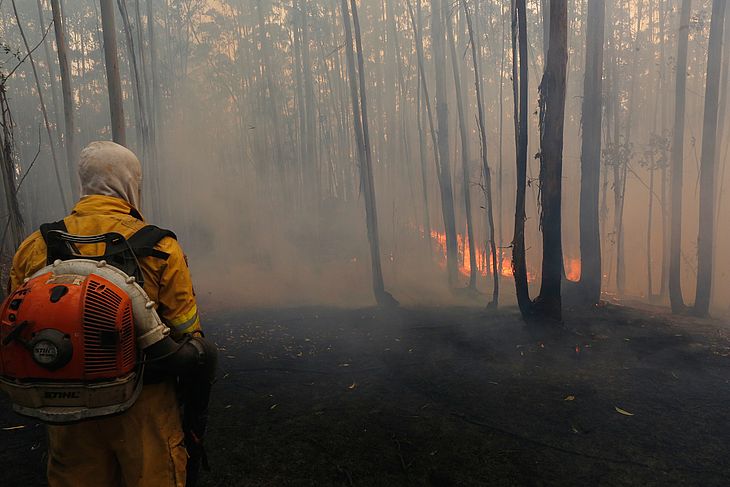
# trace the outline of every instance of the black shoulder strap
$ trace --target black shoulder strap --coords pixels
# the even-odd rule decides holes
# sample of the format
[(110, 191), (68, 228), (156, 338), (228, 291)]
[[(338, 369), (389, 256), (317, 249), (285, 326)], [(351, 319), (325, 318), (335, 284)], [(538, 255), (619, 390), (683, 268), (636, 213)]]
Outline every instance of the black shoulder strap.
[[(120, 234), (114, 232), (89, 237), (69, 235), (64, 221), (41, 225), (40, 232), (47, 245), (47, 263), (52, 264), (56, 259), (65, 260), (77, 258), (85, 258), (95, 260), (104, 260), (131, 276), (135, 277), (141, 286), (144, 282), (138, 259), (146, 257), (152, 257), (165, 260), (171, 255), (154, 248), (165, 237), (177, 238), (174, 232), (150, 225), (144, 227), (127, 239)], [(81, 255), (74, 243), (105, 243), (104, 255), (95, 256)]]
[(67, 232), (67, 228), (64, 219), (57, 222), (48, 223), (40, 225), (40, 232), (48, 248), (47, 255), (47, 264), (52, 264), (55, 259), (64, 252), (65, 248), (63, 243), (57, 240), (50, 239), (48, 238), (49, 232), (54, 231)]
[(176, 235), (172, 231), (160, 228), (153, 225), (147, 225), (126, 240), (138, 258), (147, 257), (153, 257), (165, 260), (169, 259), (169, 254), (154, 248), (160, 241), (166, 237), (177, 239)]

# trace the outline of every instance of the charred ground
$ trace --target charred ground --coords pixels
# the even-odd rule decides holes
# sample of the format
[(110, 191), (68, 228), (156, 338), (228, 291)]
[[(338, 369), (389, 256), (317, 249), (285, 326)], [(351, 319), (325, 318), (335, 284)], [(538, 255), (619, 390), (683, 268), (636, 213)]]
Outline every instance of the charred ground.
[[(671, 317), (661, 312), (611, 305), (589, 310), (572, 309), (563, 327), (524, 326), (513, 309), (488, 314), (477, 308), (404, 309), (390, 312), (377, 310), (299, 309), (223, 312), (206, 317), (208, 334), (221, 347), (221, 375), (215, 390), (208, 449), (213, 471), (205, 476), (206, 486), (359, 485), (728, 485), (730, 473), (725, 456), (730, 427), (726, 404), (730, 403), (730, 329), (725, 322)], [(43, 485), (45, 439), (43, 427), (13, 415), (4, 397), (0, 406), (0, 434), (4, 485)]]

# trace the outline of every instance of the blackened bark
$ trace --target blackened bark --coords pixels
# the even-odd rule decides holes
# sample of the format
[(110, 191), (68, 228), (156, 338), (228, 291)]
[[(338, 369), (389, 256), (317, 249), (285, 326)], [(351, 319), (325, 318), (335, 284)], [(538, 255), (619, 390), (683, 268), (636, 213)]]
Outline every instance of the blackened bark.
[(602, 272), (601, 267), (601, 248), (599, 218), (599, 206), (601, 155), (601, 139), (603, 100), (603, 54), (605, 27), (605, 4), (603, 0), (588, 0), (587, 23), (586, 62), (582, 111), (581, 183), (580, 194), (580, 239), (581, 267), (580, 286), (586, 303), (596, 304), (600, 301)]
[(512, 45), (514, 112), (516, 147), (516, 195), (514, 227), (512, 264), (517, 300), (523, 319), (530, 319), (534, 313), (533, 304), (530, 299), (526, 263), (525, 238), (525, 225), (526, 215), (525, 208), (527, 176), (528, 122), (528, 75), (526, 6), (524, 0), (514, 0), (512, 7)]
[(543, 252), (541, 290), (536, 302), (539, 313), (542, 317), (557, 320), (562, 320), (561, 287), (563, 268), (562, 257), (561, 206), (562, 184), (562, 160), (566, 86), (567, 50), (567, 0), (550, 0), (550, 37), (546, 68), (540, 87), (540, 167), (540, 185), (542, 200), (541, 224), (543, 237)]

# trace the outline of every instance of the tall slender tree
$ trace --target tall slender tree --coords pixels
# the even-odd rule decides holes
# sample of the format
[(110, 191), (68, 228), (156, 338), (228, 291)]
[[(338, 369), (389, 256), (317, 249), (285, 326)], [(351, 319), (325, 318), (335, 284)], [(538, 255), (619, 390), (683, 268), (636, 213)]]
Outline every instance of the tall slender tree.
[(601, 268), (601, 247), (599, 219), (599, 203), (601, 160), (601, 142), (603, 95), (603, 57), (605, 22), (605, 0), (588, 0), (587, 19), (586, 62), (582, 108), (581, 182), (580, 193), (580, 235), (581, 269), (580, 284), (583, 297), (587, 303), (597, 304), (600, 300), (602, 275)]
[(118, 60), (115, 21), (113, 0), (100, 0), (105, 60), (111, 121), (111, 126), (113, 141), (119, 144), (126, 146), (126, 126), (125, 122), (121, 83)]
[(449, 284), (452, 288), (458, 284), (458, 255), (452, 179), (451, 178), (449, 143), (449, 121), (445, 74), (443, 68), (446, 61), (444, 46), (444, 31), (445, 19), (449, 13), (444, 0), (431, 0), (431, 41), (435, 71), (435, 92), (439, 160), (438, 175), (447, 254), (447, 269)]
[(516, 146), (516, 195), (514, 229), (514, 234), (512, 244), (512, 265), (518, 305), (524, 319), (530, 319), (534, 313), (533, 303), (530, 298), (526, 262), (525, 233), (526, 209), (525, 211), (527, 176), (528, 124), (528, 68), (526, 4), (525, 0), (513, 0), (512, 7), (512, 62), (515, 136)]
[(468, 128), (466, 124), (466, 113), (467, 109), (465, 105), (461, 82), (459, 61), (456, 52), (456, 46), (451, 16), (447, 16), (445, 23), (450, 50), (450, 56), (455, 88), (457, 109), (459, 124), (459, 130), (462, 165), (463, 186), (469, 258), (469, 288), (476, 289), (477, 267), (471, 202), (469, 156)]
[(698, 244), (698, 265), (696, 295), (693, 313), (699, 316), (707, 316), (709, 313), (712, 283), (715, 231), (715, 185), (717, 133), (720, 77), (722, 62), (722, 43), (725, 18), (726, 0), (713, 0), (707, 63), (707, 69), (700, 172), (700, 198)]
[(70, 82), (71, 75), (68, 60), (65, 26), (62, 18), (59, 0), (50, 0), (52, 9), (57, 52), (61, 75), (62, 91), (64, 110), (65, 132), (65, 144), (68, 170), (73, 201), (77, 199), (79, 195), (79, 188), (76, 179), (77, 150), (75, 138), (74, 107), (74, 100)]
[(678, 33), (678, 47), (675, 92), (675, 116), (671, 157), (671, 179), (670, 183), (671, 203), (671, 223), (669, 273), (669, 293), (671, 306), (674, 313), (679, 313), (685, 310), (681, 284), (681, 260), (682, 214), (683, 170), (684, 135), (686, 102), (687, 67), (689, 27), (691, 8), (691, 0), (683, 0), (681, 8)]
[[(341, 7), (343, 22), (345, 29), (345, 41), (347, 65), (350, 82), (350, 89), (358, 157), (360, 167), (361, 185), (365, 198), (367, 232), (370, 245), (373, 290), (376, 301), (380, 306), (391, 306), (399, 303), (385, 290), (381, 264), (376, 203), (371, 152), (369, 146), (369, 137), (367, 111), (367, 101), (365, 87), (364, 60), (362, 49), (359, 20), (355, 0), (351, 0), (350, 4), (352, 11), (352, 24), (351, 23), (347, 0), (341, 0)], [(355, 40), (357, 47), (358, 69), (356, 69), (353, 45), (353, 24), (354, 28)], [(359, 71), (359, 77), (356, 72)]]
[[(49, 46), (50, 43), (46, 35), (43, 40), (43, 44), (45, 53), (45, 59), (47, 66), (52, 103), (54, 119), (57, 121), (57, 125), (61, 125), (60, 109), (57, 78), (55, 64), (51, 56), (51, 50)], [(40, 0), (36, 0), (38, 13), (39, 23), (40, 27), (46, 24), (44, 12), (44, 3)], [(58, 134), (55, 135), (58, 139)], [(57, 140), (60, 144), (60, 139)]]
[(543, 251), (541, 289), (535, 304), (542, 317), (557, 320), (562, 320), (561, 285), (563, 271), (562, 248), (562, 220), (561, 215), (563, 142), (565, 110), (567, 54), (567, 0), (550, 0), (550, 35), (546, 67), (540, 87), (540, 186), (542, 201), (541, 223), (543, 238)]
[(476, 39), (469, 9), (465, 0), (461, 0), (466, 20), (471, 47), (472, 61), (474, 66), (475, 82), (475, 88), (477, 101), (478, 121), (483, 169), (485, 181), (485, 191), (487, 202), (487, 215), (490, 235), (489, 240), (493, 281), (493, 291), (492, 300), (489, 304), (489, 307), (497, 307), (499, 299), (499, 279), (498, 258), (495, 240), (496, 229), (494, 220), (492, 182), (491, 170), (488, 162), (486, 124), (484, 112), (484, 106), (481, 85), (481, 78), (479, 70), (478, 53), (479, 48)]
[(11, 3), (17, 24), (32, 70), (38, 96), (41, 111), (49, 142), (49, 146), (53, 162), (53, 166), (60, 197), (64, 208), (64, 212), (68, 210), (67, 196), (62, 181), (60, 169), (52, 134), (50, 121), (48, 115), (40, 80), (33, 55), (33, 49), (31, 49), (24, 31), (22, 22), (18, 12), (15, 0), (12, 0)]

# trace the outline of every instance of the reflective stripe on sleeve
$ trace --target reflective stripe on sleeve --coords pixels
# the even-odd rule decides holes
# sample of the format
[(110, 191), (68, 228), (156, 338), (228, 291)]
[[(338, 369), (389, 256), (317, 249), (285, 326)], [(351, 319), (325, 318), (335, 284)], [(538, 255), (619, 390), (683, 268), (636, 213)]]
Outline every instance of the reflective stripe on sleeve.
[(175, 333), (184, 333), (191, 329), (196, 325), (199, 324), (199, 318), (198, 313), (197, 306), (193, 306), (191, 310), (184, 314), (177, 317), (169, 322), (169, 326), (174, 329)]

